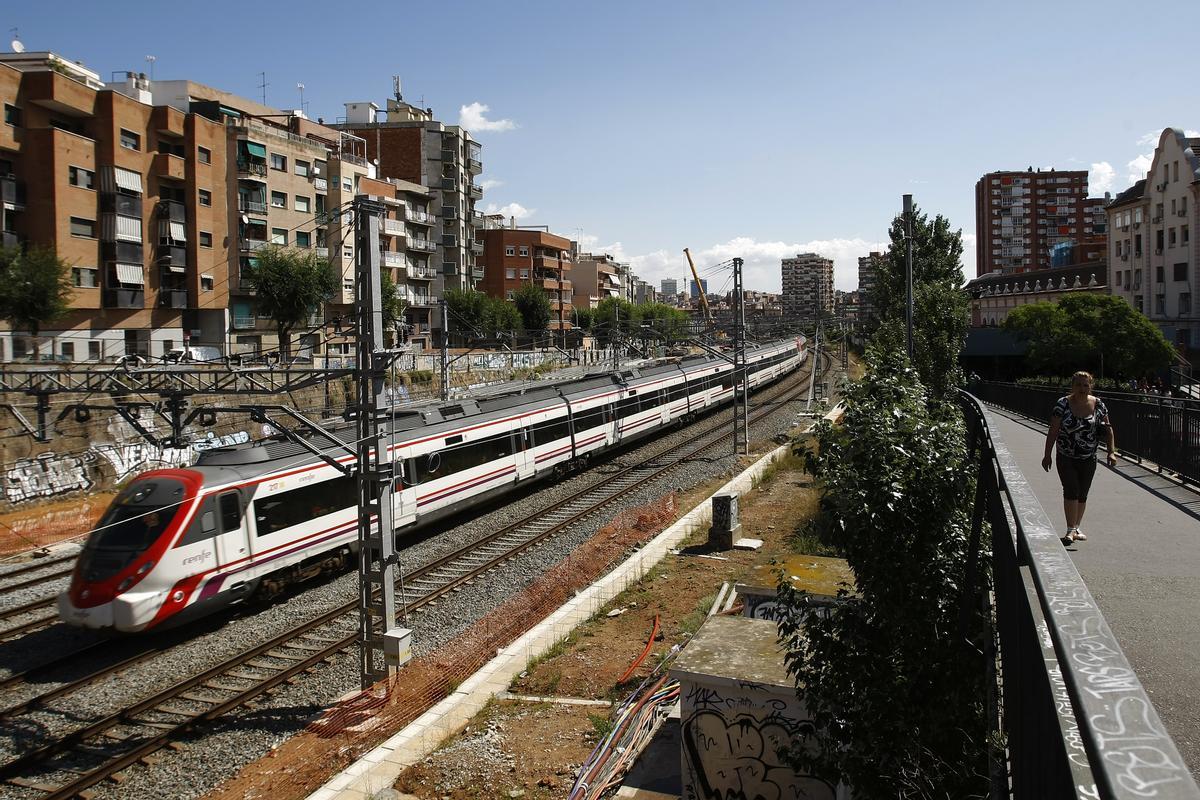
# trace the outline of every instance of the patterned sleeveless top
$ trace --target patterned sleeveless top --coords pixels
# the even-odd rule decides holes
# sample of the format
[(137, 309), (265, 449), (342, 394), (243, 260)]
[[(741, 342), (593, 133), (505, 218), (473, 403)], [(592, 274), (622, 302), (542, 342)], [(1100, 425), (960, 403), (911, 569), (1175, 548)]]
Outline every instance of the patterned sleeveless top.
[(1102, 400), (1097, 398), (1094, 412), (1089, 416), (1080, 418), (1072, 412), (1068, 397), (1064, 396), (1058, 400), (1052, 412), (1053, 416), (1062, 419), (1056, 443), (1056, 449), (1060, 456), (1076, 459), (1095, 458), (1099, 443), (1100, 430), (1109, 425), (1107, 409)]

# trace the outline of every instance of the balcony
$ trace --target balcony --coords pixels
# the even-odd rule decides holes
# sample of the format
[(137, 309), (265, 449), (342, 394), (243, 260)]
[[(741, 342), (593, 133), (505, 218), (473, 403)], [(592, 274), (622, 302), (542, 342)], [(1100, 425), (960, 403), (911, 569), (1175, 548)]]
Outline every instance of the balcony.
[(238, 209), (240, 212), (259, 215), (264, 215), (268, 214), (268, 207), (265, 199), (254, 199), (245, 195), (239, 195), (238, 202)]
[(476, 240), (472, 240), (470, 244), (471, 252), (475, 254), (482, 254), (484, 251), (484, 242)]
[(158, 202), (157, 211), (160, 220), (165, 220), (182, 223), (186, 221), (186, 209), (183, 203), (177, 201), (167, 200), (163, 200)]
[(381, 254), (381, 261), (384, 266), (391, 267), (405, 267), (407, 263), (403, 253), (388, 251), (383, 251)]
[(22, 210), (25, 206), (25, 196), (24, 185), (18, 182), (13, 175), (0, 177), (0, 198), (6, 210)]
[(159, 266), (171, 268), (175, 271), (182, 272), (185, 268), (187, 264), (187, 256), (186, 247), (177, 245), (175, 246), (159, 246), (158, 251), (157, 262)]
[(267, 174), (267, 166), (265, 162), (261, 161), (246, 159), (238, 159), (237, 164), (237, 171), (239, 177), (265, 178)]
[(427, 294), (414, 294), (409, 294), (408, 299), (411, 305), (419, 307), (429, 307), (437, 304), (436, 300)]
[(459, 159), (459, 152), (455, 149), (441, 149), (441, 159), (443, 163), (458, 163)]
[(481, 212), (471, 211), (470, 220), (471, 225), (477, 228), (481, 228), (485, 227), (485, 220), (484, 216)]
[(184, 137), (186, 133), (185, 128), (185, 113), (171, 106), (160, 105), (154, 107), (151, 116), (151, 124), (154, 130), (162, 134), (177, 137)]
[(132, 289), (118, 288), (118, 289), (104, 289), (102, 300), (105, 308), (128, 309), (141, 309), (145, 307), (144, 298), (144, 292), (143, 288)]
[(466, 164), (468, 170), (473, 174), (478, 174), (482, 172), (482, 164), (480, 160), (473, 158), (468, 158)]
[(329, 248), (324, 246), (318, 246), (314, 248), (316, 256), (320, 258), (329, 258)]
[(141, 195), (135, 195), (107, 192), (101, 192), (100, 197), (100, 211), (110, 213), (114, 213), (129, 217), (141, 219), (143, 214), (143, 201)]
[(186, 179), (186, 162), (182, 157), (167, 153), (157, 153), (154, 158), (154, 169), (160, 179), (164, 178), (182, 181)]
[(315, 190), (321, 192), (328, 192), (328, 184), (327, 179), (319, 177), (313, 177), (313, 185)]
[(458, 210), (451, 206), (443, 206), (440, 216), (444, 219), (453, 220), (458, 218)]
[(440, 179), (439, 186), (444, 191), (457, 191), (457, 180), (453, 177), (445, 176), (443, 175)]
[(443, 234), (441, 240), (441, 245), (444, 247), (448, 247), (453, 248), (458, 247), (459, 241), (457, 236), (453, 234)]
[(54, 71), (49, 70), (44, 72), (32, 72), (23, 74), (21, 83), (27, 100), (62, 115), (74, 117), (87, 117), (95, 115), (97, 92), (83, 83)]
[(408, 277), (411, 279), (432, 280), (438, 277), (437, 270), (427, 265), (414, 266), (410, 265), (407, 272)]
[(236, 330), (248, 330), (256, 328), (256, 319), (254, 316), (234, 315), (232, 318), (232, 327)]
[(473, 183), (468, 186), (469, 196), (477, 200), (483, 197), (483, 188)]
[(250, 236), (242, 236), (239, 240), (239, 247), (242, 252), (253, 252), (264, 249), (268, 246), (268, 242), (264, 239), (253, 238)]
[(1161, 214), (1156, 216), (1152, 217), (1151, 222), (1153, 224), (1157, 224), (1161, 223), (1163, 218)]
[(483, 266), (471, 266), (470, 271), (471, 277), (475, 279), (482, 279), (485, 275), (485, 271)]
[(383, 221), (383, 232), (388, 235), (392, 235), (403, 236), (405, 233), (405, 227), (402, 221), (386, 218)]
[(158, 297), (160, 307), (174, 309), (183, 309), (187, 308), (188, 300), (188, 295), (186, 290), (170, 289), (172, 290), (160, 290)]
[(416, 224), (430, 226), (434, 225), (434, 217), (430, 214), (424, 211), (408, 209), (406, 211), (406, 221), (412, 224)]
[(437, 246), (433, 241), (426, 239), (409, 238), (407, 245), (408, 249), (431, 253), (436, 251)]

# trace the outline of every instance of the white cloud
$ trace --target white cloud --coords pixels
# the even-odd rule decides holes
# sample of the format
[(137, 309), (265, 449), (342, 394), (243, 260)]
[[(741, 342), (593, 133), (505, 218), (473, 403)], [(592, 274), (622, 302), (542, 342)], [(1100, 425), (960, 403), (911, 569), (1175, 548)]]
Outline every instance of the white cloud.
[(969, 280), (975, 277), (977, 267), (976, 260), (977, 234), (972, 233), (962, 233), (963, 251), (961, 265), (965, 280)]
[(498, 214), (503, 215), (506, 219), (511, 217), (520, 220), (525, 219), (536, 213), (536, 209), (532, 208), (527, 208), (515, 202), (500, 206), (494, 203), (489, 203), (486, 207), (484, 213), (489, 215)]
[(1185, 137), (1190, 138), (1200, 138), (1200, 131), (1189, 129), (1185, 129), (1184, 133)]
[(1140, 155), (1128, 162), (1127, 166), (1129, 183), (1132, 184), (1144, 178), (1151, 167), (1153, 158), (1153, 152)]
[(1106, 161), (1091, 164), (1089, 179), (1089, 184), (1090, 192), (1095, 195), (1099, 195), (1112, 190), (1115, 176), (1115, 170), (1111, 164)]
[(474, 102), (468, 105), (460, 106), (460, 112), (459, 125), (472, 133), (485, 132), (502, 132), (515, 129), (517, 125), (512, 121), (508, 119), (491, 120), (486, 117), (486, 113), (491, 109), (488, 105)]
[(486, 192), (490, 191), (503, 185), (503, 181), (498, 179), (489, 179), (481, 180), (478, 184), (483, 191)]
[(1157, 146), (1159, 140), (1163, 129), (1157, 129), (1147, 133), (1138, 139), (1137, 144), (1141, 147), (1153, 147)]
[[(758, 241), (749, 237), (737, 237), (726, 241), (690, 251), (698, 272), (707, 280), (710, 292), (725, 292), (731, 288), (731, 268), (713, 269), (719, 264), (740, 256), (744, 261), (744, 283), (747, 290), (779, 292), (781, 288), (781, 260), (799, 253), (814, 252), (834, 260), (834, 282), (837, 289), (851, 290), (857, 287), (858, 259), (872, 251), (886, 251), (887, 243), (869, 241), (861, 238), (820, 240), (797, 243), (778, 241)], [(600, 246), (598, 237), (584, 234), (581, 238), (581, 249), (597, 253), (608, 253), (619, 261), (628, 262), (639, 277), (657, 286), (662, 278), (692, 279), (682, 248), (677, 251), (658, 250), (641, 254), (629, 254), (620, 241)]]

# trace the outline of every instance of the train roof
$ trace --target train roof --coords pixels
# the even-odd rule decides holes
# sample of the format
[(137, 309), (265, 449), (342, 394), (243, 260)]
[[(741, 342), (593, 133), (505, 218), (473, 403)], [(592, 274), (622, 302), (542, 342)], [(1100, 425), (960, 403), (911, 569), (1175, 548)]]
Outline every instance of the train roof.
[[(465, 418), (480, 423), (555, 404), (552, 401), (572, 400), (622, 386), (637, 386), (659, 378), (664, 375), (707, 365), (729, 363), (714, 356), (695, 355), (681, 358), (651, 360), (623, 366), (620, 371), (598, 370), (565, 380), (542, 382), (490, 392), (482, 391), (476, 396), (448, 401), (434, 400), (417, 401), (394, 406), (395, 415), (384, 425), (385, 435), (396, 434), (399, 442), (401, 433), (418, 429), (433, 434), (459, 427)], [(316, 458), (302, 443), (273, 437), (254, 442), (202, 451), (195, 465), (206, 472), (227, 473), (230, 479), (244, 479), (269, 469), (273, 471), (312, 462)], [(353, 421), (340, 421), (321, 428), (328, 436), (353, 449), (357, 441), (357, 428)], [(307, 444), (334, 455), (338, 448), (322, 434), (309, 432), (305, 437)], [(748, 348), (748, 355), (753, 355), (786, 342), (775, 342)]]

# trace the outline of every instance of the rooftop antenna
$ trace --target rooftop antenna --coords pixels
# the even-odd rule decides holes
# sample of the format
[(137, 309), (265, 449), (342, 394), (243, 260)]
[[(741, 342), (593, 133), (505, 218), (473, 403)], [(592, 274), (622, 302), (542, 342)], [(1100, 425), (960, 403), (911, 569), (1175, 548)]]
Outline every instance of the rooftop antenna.
[(262, 101), (263, 105), (266, 105), (266, 89), (269, 84), (266, 80), (266, 75), (265, 71), (260, 73), (261, 82), (259, 86), (261, 90), (262, 96)]
[(19, 39), (19, 29), (15, 27), (10, 29), (14, 37), (11, 43), (11, 48), (14, 53), (22, 53), (26, 50), (23, 44)]
[(302, 114), (305, 112), (305, 108), (304, 93), (305, 85), (299, 81), (296, 85), (297, 90), (299, 91), (300, 103), (300, 110)]
[(394, 96), (397, 102), (402, 102), (403, 100), (401, 90), (401, 77), (397, 75), (392, 75), (393, 83), (393, 90)]
[(154, 79), (154, 65), (157, 59), (155, 55), (146, 55), (144, 58), (149, 65), (150, 80), (153, 81)]

